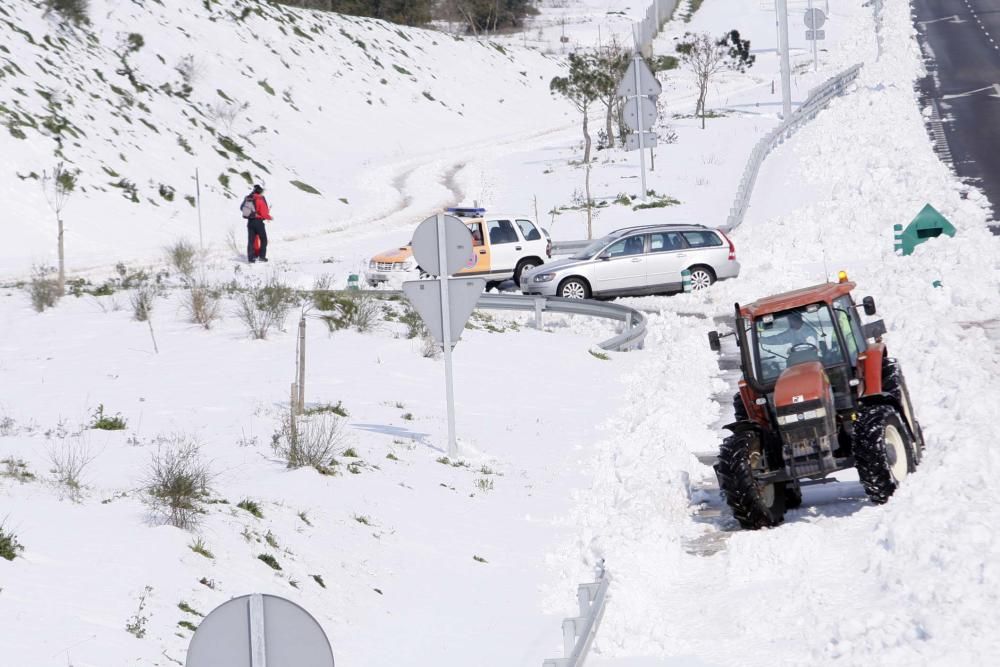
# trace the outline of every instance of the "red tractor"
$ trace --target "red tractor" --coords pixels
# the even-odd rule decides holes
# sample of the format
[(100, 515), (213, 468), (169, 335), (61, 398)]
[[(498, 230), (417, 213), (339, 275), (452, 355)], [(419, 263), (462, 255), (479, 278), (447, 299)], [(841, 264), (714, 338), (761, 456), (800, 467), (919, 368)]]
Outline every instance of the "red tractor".
[(745, 528), (756, 529), (780, 524), (786, 511), (802, 504), (801, 486), (818, 483), (829, 474), (854, 466), (872, 503), (885, 503), (906, 476), (915, 470), (924, 449), (923, 435), (913, 413), (903, 374), (896, 360), (889, 356), (882, 338), (886, 331), (882, 319), (863, 325), (857, 311), (862, 307), (866, 315), (876, 314), (874, 299), (866, 296), (859, 307), (850, 295), (855, 286), (842, 271), (838, 283), (826, 283), (765, 298), (744, 306), (736, 303), (734, 330), (729, 334), (709, 333), (710, 348), (719, 352), (723, 336), (734, 335), (740, 354), (742, 377), (734, 399), (735, 421), (725, 427), (733, 433), (722, 442), (715, 469), (721, 489), (738, 522)]

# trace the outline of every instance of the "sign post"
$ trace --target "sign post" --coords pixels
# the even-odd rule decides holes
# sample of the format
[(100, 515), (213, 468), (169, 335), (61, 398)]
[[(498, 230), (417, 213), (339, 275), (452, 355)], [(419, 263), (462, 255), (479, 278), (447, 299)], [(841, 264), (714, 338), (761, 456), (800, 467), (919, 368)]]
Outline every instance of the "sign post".
[(790, 118), (791, 111), (789, 47), (788, 32), (787, 5), (786, 0), (776, 0), (776, 6), (778, 17), (778, 25), (780, 60), (780, 72), (782, 84), (782, 102), (783, 120)]
[[(408, 281), (402, 284), (404, 293), (427, 326), (433, 339), (442, 346), (445, 364), (448, 435), (448, 456), (453, 458), (458, 456), (454, 408), (452, 350), (485, 287), (484, 279), (449, 278), (449, 275), (467, 266), (474, 255), (473, 239), (468, 227), (455, 217), (439, 213), (421, 223), (415, 231), (412, 242), (413, 254), (418, 263), (427, 273), (437, 277), (433, 280)], [(437, 289), (431, 289), (434, 282), (438, 283)]]
[(656, 134), (652, 131), (657, 115), (655, 100), (662, 90), (661, 85), (642, 57), (639, 46), (638, 24), (634, 24), (633, 31), (636, 45), (633, 59), (618, 86), (616, 96), (625, 98), (624, 111), (625, 124), (633, 131), (626, 138), (626, 150), (639, 150), (642, 192), (641, 197), (644, 203), (647, 199), (647, 193), (644, 154), (644, 148), (656, 146)]
[(812, 42), (812, 46), (814, 67), (814, 71), (818, 70), (817, 41), (825, 39), (825, 31), (819, 29), (826, 23), (826, 16), (823, 11), (812, 6), (812, 0), (809, 0), (807, 9), (804, 15), (804, 19), (805, 25), (809, 28), (806, 32), (806, 39)]

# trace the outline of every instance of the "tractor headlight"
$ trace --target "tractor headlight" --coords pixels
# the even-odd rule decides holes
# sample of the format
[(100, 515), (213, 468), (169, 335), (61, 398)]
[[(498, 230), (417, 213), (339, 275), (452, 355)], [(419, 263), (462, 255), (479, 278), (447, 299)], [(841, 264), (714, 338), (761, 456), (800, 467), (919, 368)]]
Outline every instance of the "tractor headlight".
[(374, 260), (370, 260), (369, 265), (369, 269), (371, 270), (375, 270), (376, 266), (376, 262)]
[(533, 282), (539, 283), (552, 281), (555, 277), (556, 274), (552, 272), (547, 272), (538, 274), (533, 277)]
[(784, 415), (779, 415), (777, 418), (778, 424), (781, 426), (791, 425), (799, 422), (824, 418), (827, 414), (826, 407), (820, 407), (813, 410), (803, 412)]

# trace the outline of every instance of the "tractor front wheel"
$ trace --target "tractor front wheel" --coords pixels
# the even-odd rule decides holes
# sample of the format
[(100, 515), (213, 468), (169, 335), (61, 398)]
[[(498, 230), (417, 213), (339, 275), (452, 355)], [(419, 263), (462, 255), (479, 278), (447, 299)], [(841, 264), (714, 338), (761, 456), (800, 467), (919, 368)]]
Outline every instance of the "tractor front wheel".
[(776, 526), (782, 522), (785, 510), (786, 495), (783, 483), (759, 484), (754, 473), (760, 474), (767, 471), (767, 461), (760, 435), (753, 431), (744, 431), (726, 438), (721, 447), (716, 467), (721, 489), (735, 517), (743, 528), (754, 529)]
[(869, 408), (861, 414), (854, 428), (854, 440), (853, 447), (856, 466), (860, 480), (872, 503), (883, 504), (889, 499), (905, 477), (916, 469), (912, 442), (900, 416), (896, 409), (887, 405), (877, 405)]

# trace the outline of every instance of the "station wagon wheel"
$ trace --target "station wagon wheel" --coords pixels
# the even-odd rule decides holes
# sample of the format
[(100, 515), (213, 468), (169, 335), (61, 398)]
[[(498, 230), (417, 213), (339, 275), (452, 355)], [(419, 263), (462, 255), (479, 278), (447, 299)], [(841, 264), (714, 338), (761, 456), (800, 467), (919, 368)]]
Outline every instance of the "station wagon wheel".
[(705, 267), (698, 266), (691, 269), (691, 291), (699, 291), (705, 289), (715, 282), (715, 277), (711, 270)]
[(561, 284), (558, 291), (558, 295), (563, 298), (582, 299), (589, 298), (589, 288), (585, 282), (577, 278), (570, 278)]

